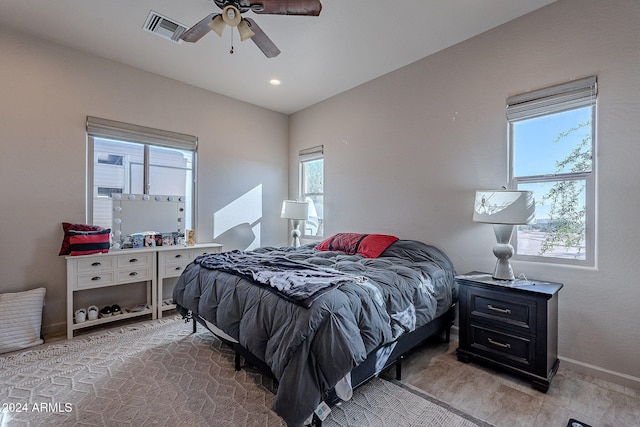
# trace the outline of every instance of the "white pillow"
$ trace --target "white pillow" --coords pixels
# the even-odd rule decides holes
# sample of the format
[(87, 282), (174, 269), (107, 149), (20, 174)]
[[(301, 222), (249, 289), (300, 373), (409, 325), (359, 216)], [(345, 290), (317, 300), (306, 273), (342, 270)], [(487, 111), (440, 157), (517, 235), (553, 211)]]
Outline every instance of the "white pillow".
[(0, 353), (5, 353), (41, 344), (44, 342), (40, 336), (44, 298), (47, 290), (44, 287), (21, 292), (0, 294)]

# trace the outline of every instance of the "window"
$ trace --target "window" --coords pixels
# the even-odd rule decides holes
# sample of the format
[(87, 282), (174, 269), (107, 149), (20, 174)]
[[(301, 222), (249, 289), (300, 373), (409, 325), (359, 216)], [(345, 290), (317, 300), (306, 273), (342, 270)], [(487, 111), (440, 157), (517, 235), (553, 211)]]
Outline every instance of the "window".
[(87, 217), (88, 222), (108, 228), (112, 227), (112, 214), (111, 210), (113, 193), (125, 193), (174, 196), (185, 196), (185, 229), (193, 228), (195, 207), (195, 185), (194, 176), (197, 141), (196, 137), (92, 117), (87, 117), (88, 144)]
[(310, 202), (309, 219), (305, 223), (303, 229), (302, 237), (311, 238), (322, 238), (323, 234), (323, 230), (324, 184), (324, 169), (323, 146), (319, 146), (308, 149), (301, 150), (299, 155), (300, 187), (300, 200), (302, 200)]
[(507, 101), (507, 116), (509, 124), (511, 186), (516, 189), (533, 191), (536, 199), (536, 224), (517, 227), (516, 258), (540, 261), (593, 266), (595, 262), (595, 148), (595, 128), (597, 85), (597, 77), (591, 77), (511, 97)]

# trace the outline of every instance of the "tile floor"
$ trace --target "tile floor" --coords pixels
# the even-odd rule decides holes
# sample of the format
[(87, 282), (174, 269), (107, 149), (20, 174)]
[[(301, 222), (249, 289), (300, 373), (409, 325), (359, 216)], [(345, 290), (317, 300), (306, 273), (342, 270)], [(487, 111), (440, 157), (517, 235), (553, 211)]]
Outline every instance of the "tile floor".
[[(403, 363), (403, 381), (421, 389), (456, 408), (498, 427), (515, 426), (538, 427), (566, 427), (570, 417), (579, 420), (593, 427), (629, 427), (640, 426), (640, 391), (591, 377), (563, 368), (561, 362), (559, 371), (553, 379), (549, 391), (545, 394), (533, 389), (528, 381), (478, 364), (474, 362), (467, 364), (459, 362), (455, 354), (457, 342), (452, 339), (451, 344), (429, 343), (407, 357)], [(391, 369), (391, 376), (396, 371)]]

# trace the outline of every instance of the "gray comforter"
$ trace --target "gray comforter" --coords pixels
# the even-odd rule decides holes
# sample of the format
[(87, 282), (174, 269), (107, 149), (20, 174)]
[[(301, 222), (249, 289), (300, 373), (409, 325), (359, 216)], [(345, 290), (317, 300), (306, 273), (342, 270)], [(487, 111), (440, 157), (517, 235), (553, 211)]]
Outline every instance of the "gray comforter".
[(448, 257), (437, 248), (417, 241), (399, 240), (391, 245), (379, 258), (370, 259), (338, 252), (320, 252), (309, 245), (298, 248), (261, 248), (254, 251), (261, 257), (267, 255), (328, 268), (368, 279), (344, 283), (318, 297), (309, 308), (295, 304), (262, 285), (257, 285), (244, 276), (221, 270), (207, 268), (206, 258), (196, 260), (185, 269), (174, 289), (174, 300), (181, 310), (190, 310), (215, 325), (268, 365), (278, 380), (279, 385), (273, 408), (289, 425), (300, 425), (318, 405), (324, 392), (330, 389), (373, 350), (396, 339), (401, 334), (422, 326), (447, 311), (457, 297), (453, 267)]

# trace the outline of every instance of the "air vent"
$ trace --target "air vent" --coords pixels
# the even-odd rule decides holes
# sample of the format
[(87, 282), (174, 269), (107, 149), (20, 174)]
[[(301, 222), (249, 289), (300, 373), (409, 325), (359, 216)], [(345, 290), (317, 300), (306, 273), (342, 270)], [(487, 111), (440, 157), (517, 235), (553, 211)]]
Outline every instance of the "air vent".
[(181, 43), (180, 37), (187, 29), (187, 27), (161, 15), (154, 11), (151, 10), (144, 24), (143, 29), (158, 35), (162, 37), (173, 41), (177, 43)]

